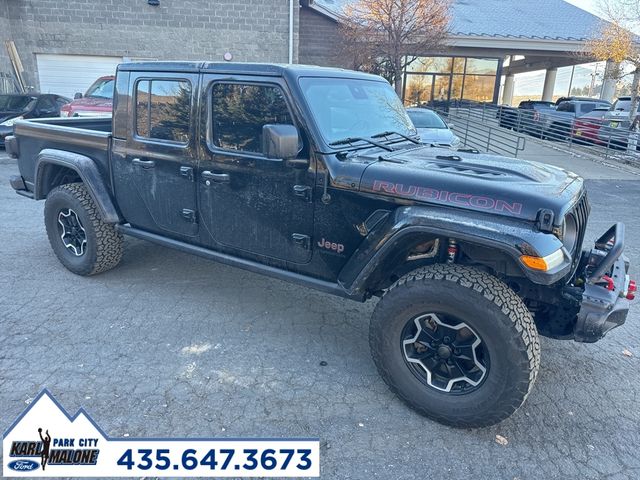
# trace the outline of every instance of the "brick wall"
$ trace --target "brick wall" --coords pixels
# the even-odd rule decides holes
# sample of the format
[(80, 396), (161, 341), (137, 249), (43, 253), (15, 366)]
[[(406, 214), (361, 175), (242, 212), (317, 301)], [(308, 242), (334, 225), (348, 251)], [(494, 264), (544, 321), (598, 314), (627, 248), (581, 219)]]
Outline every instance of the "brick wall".
[(300, 12), (300, 45), (299, 62), (305, 64), (327, 66), (335, 66), (340, 67), (344, 66), (337, 53), (339, 40), (338, 33), (338, 26), (337, 22), (309, 8), (303, 7)]
[[(152, 7), (144, 0), (0, 0), (11, 24), (11, 31), (26, 71), (26, 80), (29, 85), (38, 86), (35, 53), (62, 54), (105, 55), (164, 60), (221, 60), (224, 52), (231, 52), (237, 61), (287, 62), (288, 55), (289, 0), (160, 0), (160, 6)], [(297, 27), (299, 11), (296, 0), (294, 44), (297, 45)], [(0, 16), (0, 32), (5, 33), (2, 23)]]

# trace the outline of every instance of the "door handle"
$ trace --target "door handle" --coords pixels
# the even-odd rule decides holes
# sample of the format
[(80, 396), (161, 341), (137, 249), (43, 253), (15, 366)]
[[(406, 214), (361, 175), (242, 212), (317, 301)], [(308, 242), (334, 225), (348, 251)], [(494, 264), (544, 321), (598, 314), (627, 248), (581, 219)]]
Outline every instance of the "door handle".
[(143, 168), (146, 169), (154, 168), (155, 166), (155, 161), (151, 160), (146, 161), (142, 160), (139, 158), (135, 158), (132, 160), (132, 164)]
[(230, 179), (229, 174), (223, 173), (214, 173), (210, 171), (203, 171), (201, 175), (205, 181), (211, 181), (219, 183), (229, 183)]
[(308, 201), (312, 200), (311, 199), (311, 195), (312, 189), (310, 186), (302, 185), (294, 185), (293, 190), (295, 196), (300, 197)]

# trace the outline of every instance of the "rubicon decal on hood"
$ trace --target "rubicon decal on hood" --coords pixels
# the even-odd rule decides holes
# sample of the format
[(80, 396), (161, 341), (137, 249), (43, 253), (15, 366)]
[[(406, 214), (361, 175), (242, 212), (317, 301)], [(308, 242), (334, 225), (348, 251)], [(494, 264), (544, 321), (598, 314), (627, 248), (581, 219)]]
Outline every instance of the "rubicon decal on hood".
[(521, 213), (523, 205), (517, 202), (510, 202), (500, 199), (495, 199), (490, 197), (457, 192), (452, 192), (425, 187), (375, 180), (372, 187), (373, 191), (386, 193), (419, 200), (430, 201), (437, 201), (453, 205), (502, 212), (508, 212), (516, 215)]

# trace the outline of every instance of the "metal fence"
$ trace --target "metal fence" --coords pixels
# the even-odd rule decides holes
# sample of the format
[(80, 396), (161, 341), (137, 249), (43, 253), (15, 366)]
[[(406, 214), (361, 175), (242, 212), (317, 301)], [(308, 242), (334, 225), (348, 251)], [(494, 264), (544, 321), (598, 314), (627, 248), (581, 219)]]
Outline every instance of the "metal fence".
[(554, 110), (540, 111), (520, 109), (489, 104), (466, 102), (461, 106), (451, 106), (438, 112), (453, 124), (453, 129), (465, 145), (484, 151), (517, 156), (519, 151), (524, 150), (527, 141), (539, 142), (554, 149), (579, 155), (618, 161), (623, 163), (640, 165), (640, 133), (637, 128), (633, 128), (628, 118), (614, 121), (572, 117), (562, 118), (554, 114)]
[(446, 119), (449, 126), (461, 140), (464, 146), (473, 148), (479, 151), (517, 157), (519, 152), (525, 149), (526, 141), (526, 136), (507, 129), (501, 128), (496, 120), (496, 113), (491, 111), (491, 106), (466, 102), (464, 105), (451, 106), (436, 110), (442, 117)]

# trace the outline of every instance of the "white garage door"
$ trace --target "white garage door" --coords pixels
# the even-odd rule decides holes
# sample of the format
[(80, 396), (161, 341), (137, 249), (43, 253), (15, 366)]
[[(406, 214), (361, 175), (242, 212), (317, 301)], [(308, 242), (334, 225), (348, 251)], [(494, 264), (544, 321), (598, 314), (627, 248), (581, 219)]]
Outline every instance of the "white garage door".
[(98, 77), (115, 74), (116, 66), (123, 61), (122, 57), (68, 55), (46, 54), (36, 54), (40, 88), (40, 93), (54, 93), (72, 98), (76, 92), (84, 93), (88, 88)]

